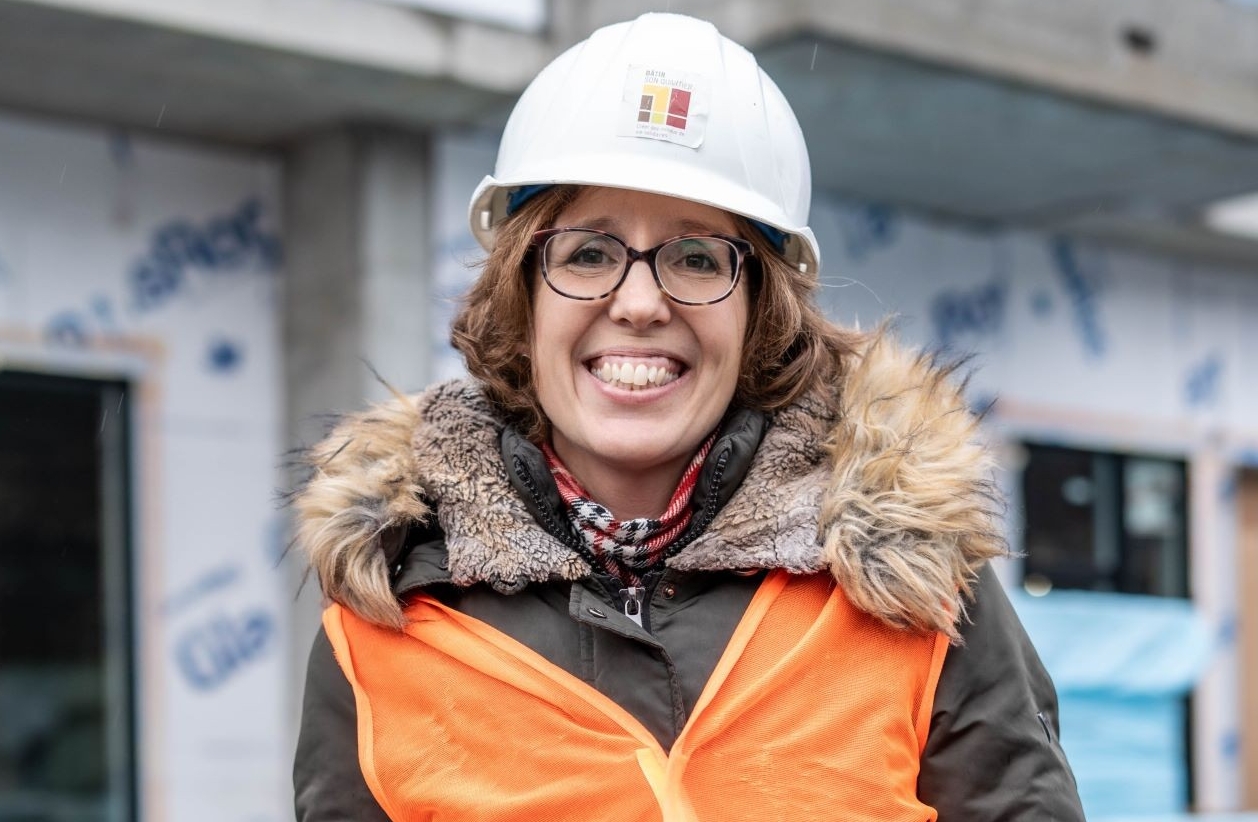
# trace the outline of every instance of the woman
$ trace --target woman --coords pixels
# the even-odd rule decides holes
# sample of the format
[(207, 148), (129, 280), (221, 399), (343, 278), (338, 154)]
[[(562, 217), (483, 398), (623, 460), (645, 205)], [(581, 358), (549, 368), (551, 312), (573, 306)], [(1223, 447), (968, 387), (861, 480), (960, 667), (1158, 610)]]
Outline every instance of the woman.
[(1004, 551), (975, 422), (944, 372), (886, 342), (828, 324), (812, 299), (820, 256), (807, 222), (810, 187), (807, 154), (790, 106), (748, 53), (701, 21), (669, 14), (603, 28), (543, 71), (521, 98), (505, 131), (495, 173), (472, 196), (472, 227), (490, 255), (452, 331), (474, 379), (447, 383), (348, 419), (310, 457), (315, 474), (297, 499), (300, 539), (332, 604), (311, 656), (295, 775), (299, 819), (743, 819), (939, 820), (1082, 819), (1072, 777), (1057, 744), (1056, 695), (986, 562)]

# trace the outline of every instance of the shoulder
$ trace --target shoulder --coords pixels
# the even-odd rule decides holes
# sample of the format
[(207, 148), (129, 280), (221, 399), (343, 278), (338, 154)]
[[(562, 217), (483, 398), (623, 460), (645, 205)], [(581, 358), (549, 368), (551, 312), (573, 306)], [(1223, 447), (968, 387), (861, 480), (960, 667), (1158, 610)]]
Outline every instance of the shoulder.
[(291, 497), (296, 520), (294, 543), (306, 556), (319, 579), (325, 596), (380, 624), (401, 625), (401, 612), (390, 589), (388, 568), (403, 549), (410, 528), (432, 522), (435, 504), (443, 489), (483, 470), (496, 470), (498, 436), (502, 426), (474, 381), (449, 381), (412, 396), (396, 394), (391, 400), (341, 418), (326, 438), (302, 456), (310, 475)]
[(1058, 705), (1055, 688), (990, 566), (980, 572), (961, 632), (964, 643), (949, 649), (934, 697), (930, 731), (923, 753), (918, 788), (920, 796), (939, 811), (941, 819), (994, 820), (1084, 819), (1074, 779), (1058, 739)]
[[(838, 386), (812, 392), (773, 414), (738, 488), (704, 534), (669, 561), (678, 570), (781, 568), (800, 574), (828, 570), (857, 608), (898, 629), (942, 632), (954, 641), (979, 570), (989, 559), (1006, 553), (992, 463), (980, 433), (978, 417), (967, 408), (956, 364), (948, 365), (880, 334), (845, 361)], [(714, 447), (712, 460), (723, 453)]]

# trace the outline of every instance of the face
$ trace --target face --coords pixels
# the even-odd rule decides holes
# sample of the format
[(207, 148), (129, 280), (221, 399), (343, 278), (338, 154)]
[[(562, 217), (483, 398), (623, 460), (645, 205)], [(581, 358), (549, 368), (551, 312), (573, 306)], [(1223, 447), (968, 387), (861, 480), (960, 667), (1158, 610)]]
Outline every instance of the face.
[[(602, 300), (578, 301), (556, 294), (535, 271), (532, 359), (538, 400), (552, 427), (552, 444), (560, 458), (594, 495), (607, 478), (628, 481), (668, 477), (674, 486), (691, 457), (721, 419), (734, 394), (748, 319), (748, 293), (744, 275), (732, 295), (715, 305), (685, 306), (673, 302), (659, 289), (646, 262), (637, 261), (618, 290)], [(733, 217), (716, 208), (659, 195), (606, 188), (587, 188), (555, 219), (555, 227), (588, 227), (612, 233), (634, 248), (647, 249), (683, 233), (714, 233), (738, 236)], [(627, 368), (653, 375), (643, 386), (622, 382), (617, 376)], [(616, 508), (614, 499), (602, 501)]]

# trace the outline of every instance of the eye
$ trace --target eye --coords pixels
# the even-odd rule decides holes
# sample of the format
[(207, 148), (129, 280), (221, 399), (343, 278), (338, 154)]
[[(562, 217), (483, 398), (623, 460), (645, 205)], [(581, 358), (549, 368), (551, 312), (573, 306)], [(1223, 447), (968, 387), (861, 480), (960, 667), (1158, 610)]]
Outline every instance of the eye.
[(697, 272), (702, 272), (715, 271), (718, 267), (717, 263), (713, 256), (708, 252), (695, 250), (689, 252), (679, 260), (679, 264), (685, 268)]
[(622, 263), (624, 255), (623, 248), (614, 240), (608, 237), (580, 230), (569, 230), (553, 237), (546, 248), (548, 266), (557, 269), (565, 269), (574, 274), (600, 273), (615, 269)]
[(595, 243), (592, 243), (576, 249), (564, 264), (575, 266), (604, 266), (609, 264), (610, 260), (606, 249)]
[(675, 241), (661, 250), (659, 260), (662, 267), (671, 274), (676, 276), (712, 278), (732, 275), (730, 256), (730, 247), (720, 238), (686, 238)]

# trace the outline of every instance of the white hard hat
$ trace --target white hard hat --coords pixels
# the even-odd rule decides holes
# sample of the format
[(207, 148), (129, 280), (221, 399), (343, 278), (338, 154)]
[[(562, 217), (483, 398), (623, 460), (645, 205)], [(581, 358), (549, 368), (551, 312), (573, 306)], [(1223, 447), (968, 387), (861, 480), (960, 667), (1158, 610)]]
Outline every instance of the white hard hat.
[(749, 218), (776, 243), (788, 262), (815, 276), (820, 266), (819, 248), (808, 223), (811, 189), (809, 158), (799, 125), (786, 99), (746, 49), (721, 35), (712, 24), (682, 15), (654, 13), (600, 29), (546, 66), (521, 95), (505, 127), (493, 176), (485, 176), (470, 200), (471, 231), (486, 251), (492, 247), (495, 227), (532, 193), (554, 184), (605, 186), (648, 191), (707, 204)]

